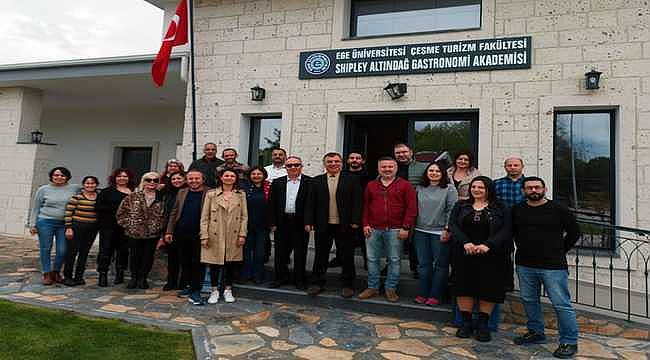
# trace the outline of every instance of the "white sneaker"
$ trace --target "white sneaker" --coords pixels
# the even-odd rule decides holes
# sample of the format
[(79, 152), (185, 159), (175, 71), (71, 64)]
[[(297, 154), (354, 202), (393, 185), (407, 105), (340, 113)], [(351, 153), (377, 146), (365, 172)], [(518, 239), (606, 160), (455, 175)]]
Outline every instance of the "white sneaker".
[(235, 298), (232, 294), (232, 290), (231, 289), (228, 289), (224, 290), (224, 298), (225, 302), (230, 303), (236, 302), (234, 301), (236, 300)]
[[(220, 294), (218, 290), (213, 290), (207, 302), (210, 304), (217, 304), (219, 300)], [(225, 291), (224, 294), (225, 296)]]

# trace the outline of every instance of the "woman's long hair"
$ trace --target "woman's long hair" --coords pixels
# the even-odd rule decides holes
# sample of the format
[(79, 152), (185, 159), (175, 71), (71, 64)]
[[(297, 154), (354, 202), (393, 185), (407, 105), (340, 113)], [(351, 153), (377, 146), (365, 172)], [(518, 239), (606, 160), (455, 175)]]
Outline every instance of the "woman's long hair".
[(482, 182), (486, 190), (487, 196), (488, 206), (495, 206), (498, 202), (496, 197), (496, 193), (493, 181), (489, 177), (485, 176), (478, 176), (471, 180), (469, 187), (469, 197), (467, 201), (471, 204), (475, 203), (475, 199), (472, 194), (471, 190), (473, 183), (478, 181)]
[(135, 176), (131, 170), (127, 168), (118, 168), (114, 170), (108, 178), (108, 183), (110, 187), (115, 187), (117, 186), (116, 182), (116, 178), (120, 173), (124, 173), (127, 175), (128, 179), (127, 187), (131, 190), (135, 190), (136, 183)]
[(436, 161), (428, 164), (425, 169), (422, 175), (421, 180), (421, 184), (426, 187), (430, 186), (431, 181), (428, 176), (429, 169), (433, 166), (437, 166), (441, 173), (441, 178), (438, 184), (439, 188), (447, 188), (449, 182), (449, 178), (447, 172), (447, 168), (445, 162), (441, 161)]

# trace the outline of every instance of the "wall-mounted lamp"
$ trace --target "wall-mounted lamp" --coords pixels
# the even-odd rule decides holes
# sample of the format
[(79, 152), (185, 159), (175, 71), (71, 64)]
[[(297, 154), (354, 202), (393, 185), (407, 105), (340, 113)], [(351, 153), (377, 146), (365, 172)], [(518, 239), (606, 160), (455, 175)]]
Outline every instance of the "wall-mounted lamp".
[(389, 83), (384, 89), (389, 96), (390, 96), (392, 100), (395, 100), (400, 98), (404, 96), (407, 92), (407, 84), (405, 83)]
[(599, 80), (602, 73), (592, 69), (591, 71), (585, 74), (586, 78), (586, 89), (592, 90), (599, 89)]
[(265, 98), (265, 89), (260, 87), (256, 85), (255, 87), (251, 88), (251, 100), (254, 101), (263, 101)]
[(35, 144), (39, 144), (42, 143), (43, 134), (44, 133), (39, 130), (36, 130), (31, 132), (31, 142)]

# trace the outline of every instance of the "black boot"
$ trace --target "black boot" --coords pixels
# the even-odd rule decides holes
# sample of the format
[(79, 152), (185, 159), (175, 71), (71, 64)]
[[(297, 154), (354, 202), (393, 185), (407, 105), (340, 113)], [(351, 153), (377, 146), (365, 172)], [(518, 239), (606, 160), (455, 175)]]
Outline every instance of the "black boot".
[(106, 287), (108, 286), (107, 273), (105, 272), (101, 272), (99, 273), (98, 286), (101, 287)]
[(456, 336), (460, 338), (469, 338), (472, 334), (472, 313), (470, 312), (463, 312), (465, 311), (461, 312), (462, 318), (463, 321), (461, 326), (459, 328), (456, 333)]
[(128, 289), (134, 289), (138, 287), (138, 279), (134, 274), (133, 276), (128, 283), (127, 286)]
[(476, 340), (483, 342), (488, 342), (491, 340), (491, 336), (490, 331), (488, 325), (490, 315), (486, 313), (479, 312), (478, 317), (478, 324), (477, 329)]
[(122, 284), (124, 281), (124, 270), (122, 270), (118, 269), (117, 271), (116, 269), (116, 274), (114, 280), (114, 285)]
[(148, 289), (149, 287), (149, 285), (147, 281), (146, 277), (142, 277), (140, 278), (139, 278), (137, 283), (138, 287), (138, 288), (143, 289)]

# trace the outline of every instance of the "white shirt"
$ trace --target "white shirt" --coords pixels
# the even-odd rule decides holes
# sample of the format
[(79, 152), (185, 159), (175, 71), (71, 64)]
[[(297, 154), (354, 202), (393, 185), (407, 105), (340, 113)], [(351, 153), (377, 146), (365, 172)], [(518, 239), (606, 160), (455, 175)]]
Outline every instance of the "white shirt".
[(272, 164), (267, 166), (266, 165), (265, 169), (268, 175), (267, 180), (272, 183), (274, 179), (284, 176), (288, 175), (287, 174), (286, 168), (284, 166), (278, 167), (276, 167)]
[(296, 202), (301, 180), (301, 175), (294, 180), (287, 178), (286, 195), (285, 209), (285, 213), (291, 214), (295, 214), (296, 210)]

